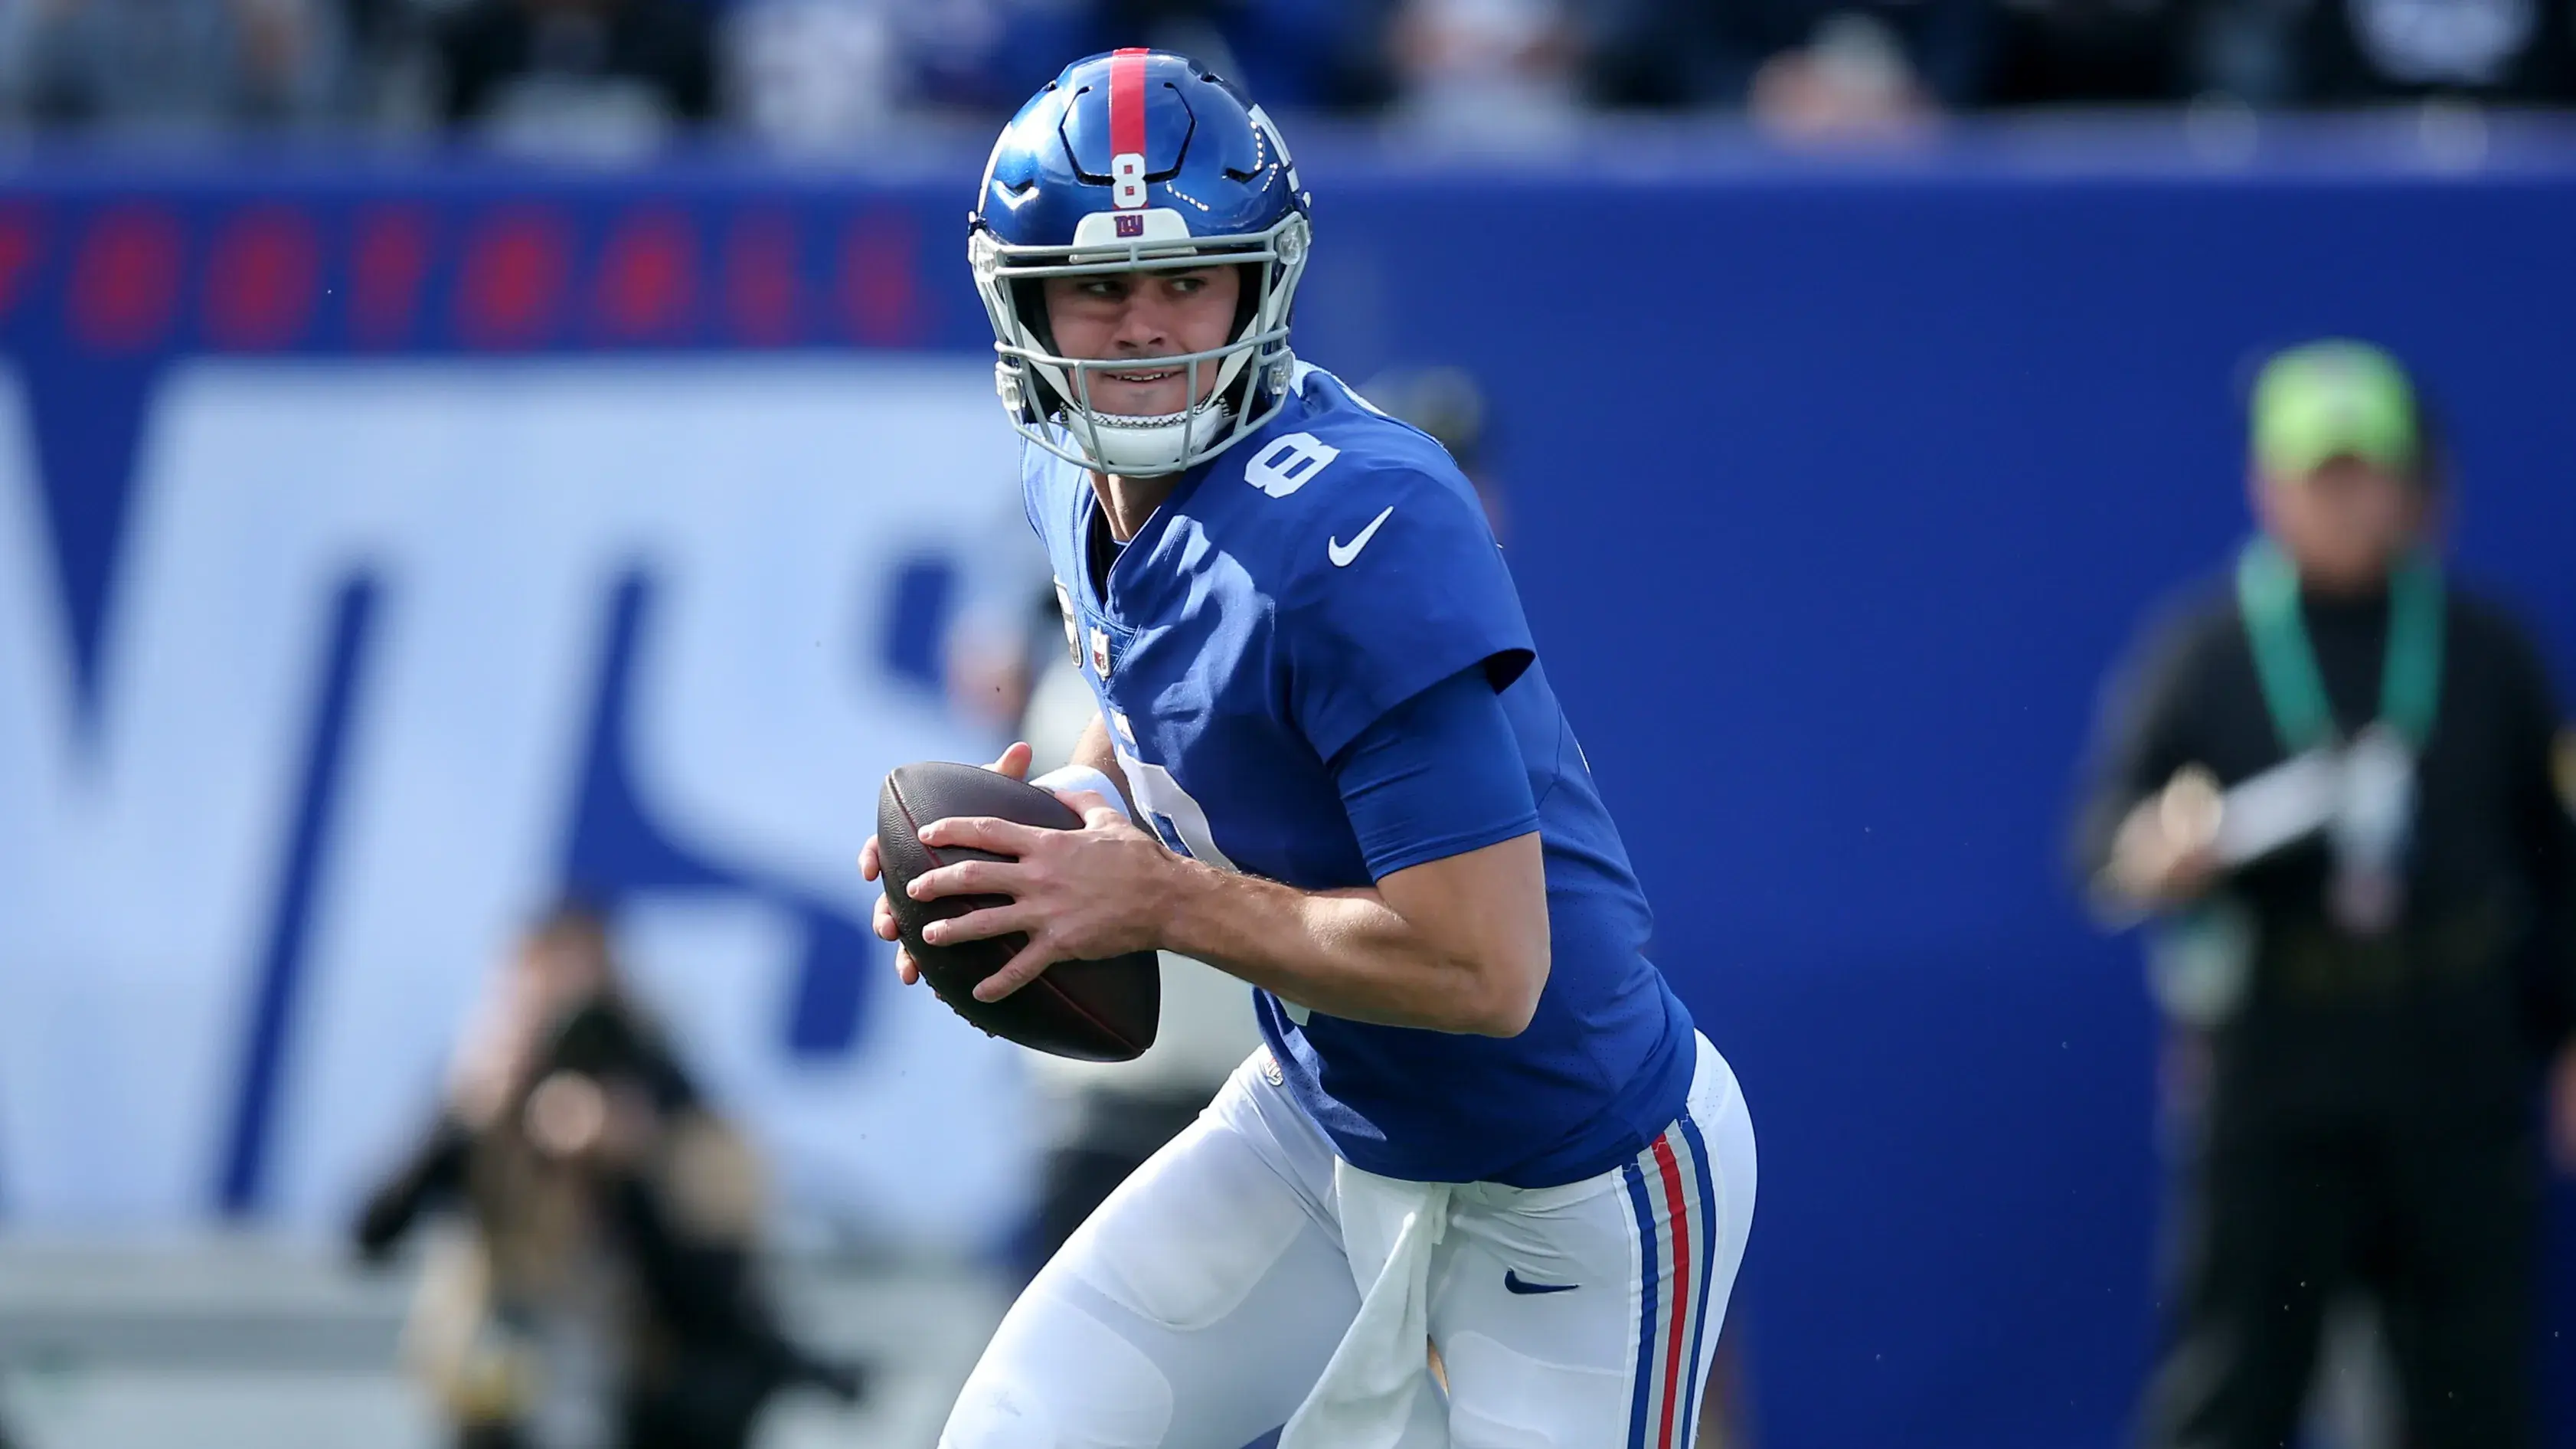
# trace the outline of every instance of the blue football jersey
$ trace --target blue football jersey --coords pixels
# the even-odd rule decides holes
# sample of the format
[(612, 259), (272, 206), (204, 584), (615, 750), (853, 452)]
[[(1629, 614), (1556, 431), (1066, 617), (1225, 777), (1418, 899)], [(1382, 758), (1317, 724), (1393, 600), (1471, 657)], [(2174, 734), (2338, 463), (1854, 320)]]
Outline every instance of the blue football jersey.
[(1076, 652), (1099, 701), (1137, 806), (1167, 844), (1207, 863), (1315, 891), (1373, 884), (1327, 762), (1390, 710), (1437, 682), (1481, 665), (1495, 682), (1527, 768), (1544, 848), (1552, 947), (1551, 972), (1529, 1029), (1507, 1039), (1347, 1022), (1254, 991), (1257, 1019), (1296, 1099), (1355, 1167), (1409, 1180), (1554, 1186), (1610, 1168), (1646, 1146), (1681, 1110), (1695, 1059), (1692, 1020), (1643, 953), (1652, 924), (1648, 906), (1535, 651), (1513, 584), (1471, 486), (1434, 440), (1368, 406), (1328, 373), (1300, 364), (1286, 407), (1251, 438), (1179, 478), (1172, 494), (1097, 580), (1088, 543), (1099, 506), (1085, 469), (1030, 446), (1023, 451), (1025, 502), (1054, 568)]

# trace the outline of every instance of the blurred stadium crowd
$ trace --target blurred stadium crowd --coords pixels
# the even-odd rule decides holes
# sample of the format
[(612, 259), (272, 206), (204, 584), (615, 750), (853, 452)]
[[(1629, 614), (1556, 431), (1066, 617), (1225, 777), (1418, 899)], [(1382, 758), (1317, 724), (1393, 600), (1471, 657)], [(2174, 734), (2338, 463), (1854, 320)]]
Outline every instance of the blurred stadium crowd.
[(1382, 119), (1427, 130), (1529, 138), (1600, 110), (1742, 114), (1770, 133), (1799, 138), (1900, 135), (1960, 112), (2033, 107), (2139, 106), (2204, 100), (2264, 107), (2338, 108), (2425, 97), (2510, 106), (2561, 105), (2576, 95), (2569, 7), (2527, 0), (1547, 0), (7, 0), (0, 8), (0, 111), (21, 131), (196, 136), (242, 131), (429, 137), (454, 132), (517, 148), (630, 155), (694, 133), (741, 137), (815, 154), (904, 128), (984, 128), (1073, 55), (1130, 43), (1184, 50), (1242, 81), (1272, 108)]

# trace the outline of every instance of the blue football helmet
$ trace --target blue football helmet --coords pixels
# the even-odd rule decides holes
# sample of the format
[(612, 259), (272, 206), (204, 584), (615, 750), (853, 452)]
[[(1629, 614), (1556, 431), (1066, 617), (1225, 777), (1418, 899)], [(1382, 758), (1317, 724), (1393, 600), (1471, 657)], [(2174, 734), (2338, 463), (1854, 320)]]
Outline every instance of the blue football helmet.
[[(996, 336), (998, 392), (1019, 434), (1059, 457), (1105, 472), (1144, 477), (1177, 472), (1216, 456), (1266, 422), (1284, 402), (1294, 361), (1288, 343), (1291, 304), (1309, 252), (1309, 201), (1277, 126), (1230, 84), (1176, 53), (1128, 49), (1077, 60), (1023, 106), (996, 142), (970, 222), (969, 260)], [(1216, 349), (1157, 360), (1187, 367), (1193, 407), (1160, 417), (1101, 412), (1089, 403), (1095, 374), (1135, 368), (1136, 358), (1074, 359), (1056, 351), (1041, 290), (1045, 277), (1200, 268), (1215, 262), (1247, 268), (1232, 339)]]

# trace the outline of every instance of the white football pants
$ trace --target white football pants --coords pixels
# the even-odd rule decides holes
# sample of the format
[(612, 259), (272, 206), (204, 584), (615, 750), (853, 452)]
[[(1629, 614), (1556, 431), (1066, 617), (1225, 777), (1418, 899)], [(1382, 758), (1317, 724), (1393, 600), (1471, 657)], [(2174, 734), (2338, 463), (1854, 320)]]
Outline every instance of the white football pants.
[[(948, 1449), (1238, 1449), (1291, 1418), (1360, 1307), (1336, 1217), (1332, 1147), (1277, 1083), (1266, 1049), (1244, 1062), (1197, 1121), (1132, 1176), (1068, 1242), (1012, 1307), (960, 1395), (940, 1443)], [(1750, 1117), (1730, 1068), (1703, 1037), (1685, 1114), (1632, 1162), (1577, 1183), (1534, 1191), (1480, 1183), (1454, 1189), (1445, 1235), (1431, 1253), (1428, 1326), (1449, 1380), (1446, 1399), (1425, 1379), (1402, 1449), (1686, 1449), (1754, 1208), (1757, 1156)]]

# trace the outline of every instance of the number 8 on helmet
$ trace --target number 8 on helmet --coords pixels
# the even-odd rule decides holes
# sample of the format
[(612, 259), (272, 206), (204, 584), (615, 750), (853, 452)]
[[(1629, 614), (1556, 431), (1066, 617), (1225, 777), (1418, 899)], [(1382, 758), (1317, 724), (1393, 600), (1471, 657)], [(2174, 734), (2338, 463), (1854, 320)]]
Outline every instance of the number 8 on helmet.
[[(1017, 432), (1049, 453), (1103, 472), (1141, 477), (1175, 473), (1214, 457), (1260, 428), (1282, 406), (1294, 361), (1288, 342), (1291, 304), (1309, 252), (1309, 200), (1276, 125), (1229, 83), (1178, 54), (1129, 48), (1074, 62), (1020, 110), (992, 150), (970, 225), (969, 260), (996, 336), (997, 390)], [(1215, 348), (1156, 360), (1188, 371), (1190, 406), (1155, 417), (1120, 414), (1093, 406), (1093, 378), (1134, 361), (1062, 356), (1051, 337), (1040, 286), (1046, 278), (1204, 268), (1212, 264), (1240, 264), (1246, 272), (1230, 340)]]

